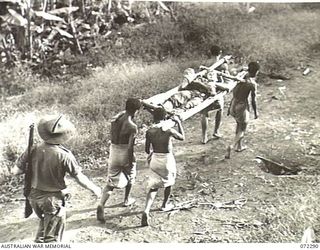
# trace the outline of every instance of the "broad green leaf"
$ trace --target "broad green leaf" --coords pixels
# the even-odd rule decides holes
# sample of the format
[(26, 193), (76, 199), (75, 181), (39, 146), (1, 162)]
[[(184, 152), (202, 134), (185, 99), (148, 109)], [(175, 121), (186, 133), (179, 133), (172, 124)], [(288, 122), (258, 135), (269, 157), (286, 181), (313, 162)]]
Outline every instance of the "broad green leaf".
[(170, 12), (170, 10), (165, 4), (160, 1), (156, 1), (159, 3), (160, 7), (161, 7), (166, 11)]
[(47, 13), (43, 11), (34, 11), (35, 15), (39, 17), (41, 17), (46, 20), (54, 21), (63, 22), (65, 23), (64, 19), (60, 17)]
[(26, 18), (25, 18), (17, 12), (16, 11), (12, 9), (8, 9), (8, 11), (10, 14), (14, 19), (14, 23), (10, 23), (18, 26), (26, 26), (28, 22)]
[(5, 34), (0, 33), (0, 41), (3, 39), (5, 39)]
[(56, 9), (49, 11), (50, 14), (60, 15), (61, 14), (66, 14), (71, 13), (78, 10), (80, 8), (78, 7), (73, 6), (69, 7), (65, 7)]
[(19, 0), (0, 0), (0, 3), (4, 3), (3, 2), (15, 4), (17, 4), (15, 3), (19, 4), (22, 2)]
[(90, 30), (91, 28), (91, 26), (90, 25), (86, 23), (82, 23), (81, 26), (82, 28)]
[(60, 33), (59, 34), (68, 38), (74, 38), (72, 37), (74, 36), (69, 33), (57, 27), (52, 28), (56, 30)]

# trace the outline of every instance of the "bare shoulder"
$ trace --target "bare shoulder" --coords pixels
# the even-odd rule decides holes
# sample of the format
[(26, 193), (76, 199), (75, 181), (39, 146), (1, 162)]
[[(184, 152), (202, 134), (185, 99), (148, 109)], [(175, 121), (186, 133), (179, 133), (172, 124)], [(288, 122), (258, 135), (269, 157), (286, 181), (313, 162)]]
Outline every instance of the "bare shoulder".
[(137, 123), (136, 125), (133, 121), (126, 119), (126, 120), (123, 125), (124, 125), (123, 127), (126, 131), (130, 131), (132, 133), (137, 133), (138, 129)]
[(125, 111), (123, 111), (117, 114), (111, 118), (111, 122), (114, 122), (115, 121), (123, 115), (125, 114)]

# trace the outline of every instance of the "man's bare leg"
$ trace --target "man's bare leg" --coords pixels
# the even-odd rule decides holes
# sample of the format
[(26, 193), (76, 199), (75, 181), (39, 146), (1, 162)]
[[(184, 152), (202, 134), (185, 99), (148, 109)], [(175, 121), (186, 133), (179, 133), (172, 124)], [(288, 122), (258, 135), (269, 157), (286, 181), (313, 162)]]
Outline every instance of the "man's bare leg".
[(233, 144), (228, 146), (226, 155), (225, 156), (226, 159), (230, 159), (231, 157), (231, 152), (234, 147), (238, 147), (239, 140), (241, 135), (240, 125), (237, 121), (236, 129), (236, 133), (235, 137), (234, 142)]
[(238, 141), (237, 146), (235, 150), (237, 152), (241, 152), (247, 149), (247, 146), (244, 146), (242, 142), (244, 137), (245, 132), (247, 128), (247, 123), (243, 123), (240, 125), (240, 129), (238, 137), (239, 138)]
[(206, 144), (208, 141), (207, 133), (208, 125), (208, 115), (206, 114), (202, 114), (201, 124), (202, 128), (202, 144)]
[(144, 211), (142, 215), (141, 225), (144, 226), (148, 226), (150, 224), (149, 219), (149, 213), (152, 205), (156, 196), (158, 189), (150, 189), (150, 190), (147, 195), (147, 198), (145, 207)]
[(164, 198), (163, 203), (161, 209), (163, 211), (167, 211), (171, 210), (174, 206), (173, 204), (168, 204), (169, 197), (171, 193), (171, 186), (167, 187), (164, 190)]
[(218, 139), (219, 138), (223, 137), (222, 136), (219, 132), (220, 124), (221, 126), (222, 116), (222, 111), (221, 109), (217, 111), (215, 118), (215, 125), (214, 132), (213, 136)]
[(110, 197), (114, 188), (107, 185), (104, 189), (103, 192), (100, 202), (97, 208), (97, 220), (102, 221), (100, 222), (105, 222), (104, 211), (104, 207), (106, 202)]
[(125, 207), (132, 205), (134, 202), (135, 204), (135, 199), (130, 197), (130, 193), (132, 186), (131, 182), (130, 184), (129, 182), (125, 188), (124, 206), (127, 206)]

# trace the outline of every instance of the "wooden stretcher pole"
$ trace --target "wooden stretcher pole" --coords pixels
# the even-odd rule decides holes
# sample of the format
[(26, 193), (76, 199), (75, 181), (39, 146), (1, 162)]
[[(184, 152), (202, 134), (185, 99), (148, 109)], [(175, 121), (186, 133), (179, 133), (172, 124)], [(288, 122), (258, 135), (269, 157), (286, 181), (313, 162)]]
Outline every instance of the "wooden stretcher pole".
[[(177, 114), (175, 114), (179, 116), (182, 121), (184, 121), (188, 119), (194, 115), (201, 111), (213, 103), (220, 98), (223, 98), (228, 92), (232, 91), (238, 82), (238, 81), (231, 81), (227, 84), (229, 85), (229, 90), (227, 91), (223, 91), (215, 95), (216, 96), (209, 97), (203, 101), (203, 102), (196, 106), (183, 112)], [(175, 123), (171, 120), (169, 119), (163, 123), (167, 127), (171, 127), (175, 126)], [(241, 72), (236, 76), (237, 78), (238, 79), (243, 79), (247, 74), (247, 72)]]
[[(154, 109), (153, 110), (157, 108), (161, 108), (161, 106), (152, 104), (153, 103), (148, 103), (147, 101), (143, 100), (141, 102), (144, 107), (150, 112), (150, 110)], [(174, 115), (174, 113), (169, 111), (165, 111), (170, 115)], [(152, 114), (152, 111), (151, 112)]]
[[(155, 95), (149, 98), (144, 100), (146, 102), (154, 105), (163, 103), (166, 100), (179, 91), (179, 86), (173, 88), (166, 92)], [(205, 69), (201, 71), (194, 76), (194, 79), (198, 76), (205, 74), (209, 69), (209, 71), (213, 70), (220, 66), (232, 57), (229, 55), (228, 55), (219, 60), (208, 68), (208, 70), (207, 69)]]

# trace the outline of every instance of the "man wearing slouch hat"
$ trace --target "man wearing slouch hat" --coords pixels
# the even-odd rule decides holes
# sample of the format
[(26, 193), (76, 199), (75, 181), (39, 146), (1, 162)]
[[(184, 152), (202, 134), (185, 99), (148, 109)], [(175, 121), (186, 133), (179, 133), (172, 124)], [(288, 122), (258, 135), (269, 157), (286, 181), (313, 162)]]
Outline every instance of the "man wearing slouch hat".
[[(75, 129), (73, 124), (61, 115), (51, 115), (42, 118), (39, 122), (37, 128), (39, 134), (43, 142), (32, 147), (31, 152), (32, 171), (31, 186), (31, 191), (28, 197), (27, 197), (34, 211), (40, 220), (35, 242), (43, 243), (52, 242), (61, 242), (66, 223), (66, 211), (65, 204), (66, 194), (65, 190), (67, 187), (65, 181), (66, 172), (76, 180), (78, 184), (89, 190), (99, 198), (101, 195), (101, 189), (93, 183), (81, 172), (81, 168), (77, 162), (72, 152), (61, 145), (69, 140), (72, 136)], [(28, 151), (25, 151), (18, 159), (12, 170), (12, 174), (21, 174), (25, 172), (28, 159)]]

